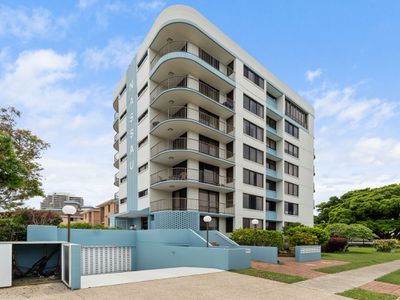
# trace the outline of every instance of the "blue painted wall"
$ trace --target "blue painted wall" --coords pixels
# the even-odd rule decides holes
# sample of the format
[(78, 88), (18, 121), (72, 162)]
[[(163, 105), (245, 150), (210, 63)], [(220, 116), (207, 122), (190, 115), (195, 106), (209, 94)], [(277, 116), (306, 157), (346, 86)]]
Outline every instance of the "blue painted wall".
[(251, 259), (256, 261), (272, 263), (277, 264), (278, 262), (278, 248), (276, 247), (272, 247), (252, 246), (243, 246), (243, 248), (246, 248), (251, 250)]
[[(216, 230), (210, 230), (209, 233), (209, 242), (214, 242), (218, 243), (219, 246), (226, 247), (240, 247), (237, 243), (230, 239), (226, 236), (220, 232)], [(199, 233), (205, 240), (206, 238), (206, 231), (199, 231)]]
[(45, 272), (56, 267), (59, 263), (61, 254), (61, 249), (60, 244), (13, 244), (12, 247), (13, 253), (15, 253), (16, 260), (20, 270), (25, 273), (29, 269), (38, 261), (45, 256), (51, 254), (54, 250), (58, 250), (50, 259), (46, 265)]
[(315, 246), (296, 246), (295, 249), (295, 258), (297, 262), (301, 262), (320, 261), (321, 259), (321, 246), (317, 245)]
[(71, 268), (70, 273), (71, 271), (71, 277), (70, 288), (73, 289), (80, 289), (81, 287), (81, 245), (73, 244), (70, 245), (71, 257)]

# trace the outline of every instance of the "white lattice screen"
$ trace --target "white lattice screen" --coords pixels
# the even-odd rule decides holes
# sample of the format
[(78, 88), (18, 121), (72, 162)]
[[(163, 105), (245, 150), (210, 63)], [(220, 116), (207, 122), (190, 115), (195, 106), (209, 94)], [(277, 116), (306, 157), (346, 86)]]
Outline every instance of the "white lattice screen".
[(132, 247), (98, 246), (83, 246), (81, 249), (81, 275), (89, 275), (106, 273), (119, 272), (131, 271), (132, 259)]

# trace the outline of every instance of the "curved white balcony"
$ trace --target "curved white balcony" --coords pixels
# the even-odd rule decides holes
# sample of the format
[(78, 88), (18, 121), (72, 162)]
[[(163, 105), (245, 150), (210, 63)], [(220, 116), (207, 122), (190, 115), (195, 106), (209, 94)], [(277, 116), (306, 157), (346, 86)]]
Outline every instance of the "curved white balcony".
[(157, 172), (151, 175), (151, 187), (157, 189), (167, 191), (172, 191), (183, 188), (188, 187), (202, 188), (220, 192), (230, 192), (234, 190), (234, 179), (232, 178), (221, 176), (214, 172), (188, 168), (169, 168)]
[(227, 143), (234, 140), (234, 134), (233, 136), (234, 126), (222, 121), (215, 117), (201, 111), (194, 109), (188, 108), (185, 106), (172, 106), (167, 109), (153, 118), (150, 125), (152, 134), (164, 138), (174, 138), (179, 136), (188, 131), (193, 131), (224, 143)]
[(230, 167), (234, 165), (234, 157), (233, 152), (226, 150), (228, 149), (221, 148), (215, 145), (204, 141), (182, 137), (172, 140), (162, 141), (155, 145), (151, 149), (151, 160), (164, 165), (172, 166), (177, 164), (182, 161), (190, 159), (197, 160), (224, 168)]

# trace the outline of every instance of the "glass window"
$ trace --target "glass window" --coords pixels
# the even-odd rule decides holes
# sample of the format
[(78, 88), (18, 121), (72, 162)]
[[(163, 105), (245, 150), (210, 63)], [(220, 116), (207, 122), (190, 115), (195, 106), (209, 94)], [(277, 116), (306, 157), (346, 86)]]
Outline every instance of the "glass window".
[(243, 107), (247, 110), (253, 113), (262, 118), (264, 118), (264, 106), (245, 94), (243, 94)]
[(263, 164), (264, 158), (264, 152), (252, 147), (245, 144), (243, 144), (243, 156), (244, 158), (255, 162), (261, 164)]
[(285, 181), (285, 194), (286, 194), (290, 195), (299, 197), (299, 186), (296, 184)]
[(263, 187), (263, 174), (252, 171), (247, 169), (243, 169), (243, 183), (259, 187)]
[(286, 100), (285, 114), (302, 126), (305, 128), (308, 128), (307, 121), (307, 113), (304, 111), (291, 101), (287, 99)]
[(268, 127), (269, 127), (276, 130), (277, 126), (277, 122), (273, 119), (267, 116), (267, 123)]
[(248, 194), (244, 193), (243, 196), (243, 208), (250, 209), (259, 210), (263, 210), (263, 197)]
[(266, 179), (268, 180), (266, 180), (267, 190), (276, 191), (276, 182)]
[(299, 205), (295, 203), (287, 202), (285, 202), (284, 205), (284, 210), (285, 214), (290, 215), (298, 215), (299, 213)]
[[(252, 222), (253, 218), (243, 218), (243, 228), (254, 228), (254, 225), (252, 225), (251, 220)], [(263, 227), (263, 221), (262, 219), (258, 219), (259, 223), (258, 221), (257, 229), (262, 229)]]
[(261, 141), (264, 141), (264, 133), (262, 128), (250, 122), (245, 119), (243, 119), (243, 131), (245, 134), (257, 139)]
[(296, 146), (286, 141), (285, 142), (285, 153), (286, 153), (297, 158), (299, 157), (299, 148)]
[(285, 132), (291, 135), (296, 138), (299, 138), (299, 128), (296, 126), (285, 120)]
[(244, 76), (263, 89), (264, 89), (264, 79), (249, 68), (245, 65), (244, 66)]
[(286, 161), (284, 165), (285, 173), (290, 175), (292, 176), (299, 177), (299, 168), (298, 166), (293, 164)]

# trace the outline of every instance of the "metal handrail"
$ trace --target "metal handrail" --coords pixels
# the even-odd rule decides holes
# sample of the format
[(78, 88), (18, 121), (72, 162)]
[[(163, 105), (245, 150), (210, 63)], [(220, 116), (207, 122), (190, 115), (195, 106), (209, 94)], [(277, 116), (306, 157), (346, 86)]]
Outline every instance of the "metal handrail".
[(172, 140), (165, 140), (158, 143), (151, 148), (151, 157), (155, 156), (162, 152), (170, 150), (193, 150), (218, 158), (229, 160), (233, 160), (233, 152), (223, 148), (217, 146), (208, 142), (190, 138), (182, 137)]
[(193, 181), (219, 186), (231, 188), (235, 187), (234, 186), (234, 179), (229, 177), (222, 176), (215, 172), (195, 169), (189, 168), (184, 168), (179, 167), (175, 168), (170, 168), (161, 170), (155, 173), (151, 174), (151, 183), (152, 185), (160, 182), (172, 180), (179, 181), (184, 181), (188, 180)]
[(153, 101), (162, 93), (167, 90), (175, 88), (186, 88), (200, 93), (210, 99), (225, 106), (230, 109), (234, 111), (234, 100), (230, 98), (225, 94), (214, 88), (189, 75), (185, 75), (183, 76), (174, 76), (164, 80), (157, 85), (150, 93), (151, 101)]
[[(201, 48), (193, 43), (186, 41), (171, 41), (163, 45), (154, 57), (150, 63), (151, 70), (161, 58), (165, 55), (169, 53), (176, 52), (185, 52), (189, 53), (198, 57), (214, 68), (216, 69), (225, 75), (229, 77), (235, 73), (233, 69), (227, 65), (223, 64), (218, 60), (210, 54), (206, 52), (209, 56), (207, 60), (203, 53), (205, 52), (204, 49), (202, 54), (201, 52)], [(190, 51), (190, 47), (187, 45), (195, 45), (198, 49), (197, 53)]]
[(150, 201), (150, 208), (151, 212), (163, 211), (168, 210), (191, 211), (207, 212), (212, 213), (221, 213), (234, 214), (234, 206), (226, 207), (226, 203), (224, 203), (219, 201), (213, 205), (208, 201), (194, 198), (167, 198), (165, 199), (161, 199), (154, 201)]
[(194, 120), (200, 123), (217, 130), (227, 134), (231, 134), (234, 129), (233, 125), (230, 125), (225, 122), (218, 119), (213, 116), (195, 109), (189, 108), (185, 106), (172, 106), (167, 109), (167, 114), (161, 113), (155, 116), (151, 121), (151, 127), (154, 128), (160, 123), (167, 120), (174, 119), (187, 119)]

